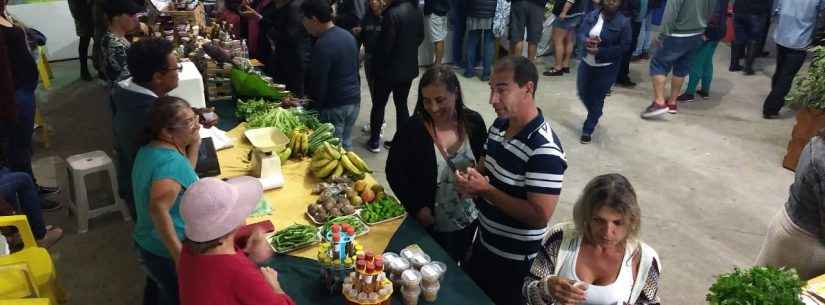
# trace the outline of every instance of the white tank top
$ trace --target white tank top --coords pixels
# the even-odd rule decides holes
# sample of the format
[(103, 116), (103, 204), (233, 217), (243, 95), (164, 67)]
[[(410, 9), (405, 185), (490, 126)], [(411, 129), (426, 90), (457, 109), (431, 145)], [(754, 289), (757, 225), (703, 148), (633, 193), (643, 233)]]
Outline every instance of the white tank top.
[[(625, 302), (629, 302), (634, 282), (633, 276), (632, 259), (632, 247), (627, 246), (625, 252), (617, 279), (614, 283), (604, 286), (590, 284), (586, 291), (586, 301), (582, 305), (624, 305)], [(574, 259), (568, 259), (564, 260), (564, 264), (561, 268), (558, 275), (576, 281), (581, 281), (578, 277), (575, 270), (582, 239), (578, 238), (575, 242), (576, 249), (574, 255)]]

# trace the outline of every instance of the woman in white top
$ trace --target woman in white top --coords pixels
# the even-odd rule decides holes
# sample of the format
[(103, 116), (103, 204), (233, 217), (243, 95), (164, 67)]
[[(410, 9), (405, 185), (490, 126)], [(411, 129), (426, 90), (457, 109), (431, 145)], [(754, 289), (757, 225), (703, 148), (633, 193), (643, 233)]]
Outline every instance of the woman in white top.
[(591, 142), (591, 136), (602, 114), (605, 97), (617, 79), (624, 54), (631, 48), (632, 40), (632, 30), (629, 19), (617, 12), (623, 0), (601, 0), (601, 8), (594, 10), (587, 14), (578, 29), (577, 38), (579, 47), (586, 50), (577, 54), (584, 54), (577, 75), (577, 88), (578, 94), (587, 110), (588, 114), (583, 126), (580, 140), (583, 145)]
[(528, 305), (573, 304), (598, 305), (623, 305), (628, 304), (641, 305), (660, 304), (658, 293), (661, 268), (657, 253), (651, 247), (637, 239), (639, 234), (641, 213), (633, 187), (626, 178), (619, 174), (600, 175), (589, 182), (574, 207), (574, 222), (557, 224), (550, 229), (547, 239), (531, 267), (530, 272), (524, 283), (523, 293)]

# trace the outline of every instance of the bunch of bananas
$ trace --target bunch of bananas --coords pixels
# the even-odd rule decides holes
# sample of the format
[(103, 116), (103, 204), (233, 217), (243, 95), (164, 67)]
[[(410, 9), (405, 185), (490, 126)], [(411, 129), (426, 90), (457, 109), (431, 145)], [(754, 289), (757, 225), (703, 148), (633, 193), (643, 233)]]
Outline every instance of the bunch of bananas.
[(309, 155), (309, 133), (302, 131), (295, 131), (292, 136), (290, 140), (289, 148), (291, 149), (291, 157), (296, 158), (300, 158)]
[(372, 172), (358, 155), (351, 151), (348, 152), (341, 148), (334, 147), (325, 141), (314, 153), (310, 167), (311, 170), (315, 176), (320, 179), (339, 177), (346, 174), (357, 181), (363, 179), (366, 174)]

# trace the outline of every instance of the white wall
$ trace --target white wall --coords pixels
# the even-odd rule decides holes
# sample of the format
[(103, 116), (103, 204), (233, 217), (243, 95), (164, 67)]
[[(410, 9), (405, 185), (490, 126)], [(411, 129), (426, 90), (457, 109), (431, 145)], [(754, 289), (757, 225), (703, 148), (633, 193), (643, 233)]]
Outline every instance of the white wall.
[(7, 8), (9, 12), (28, 26), (32, 27), (42, 32), (47, 38), (47, 45), (48, 57), (50, 61), (56, 60), (77, 58), (78, 38), (75, 31), (74, 22), (68, 7), (68, 2), (65, 0), (54, 1), (30, 4), (25, 4), (9, 5)]

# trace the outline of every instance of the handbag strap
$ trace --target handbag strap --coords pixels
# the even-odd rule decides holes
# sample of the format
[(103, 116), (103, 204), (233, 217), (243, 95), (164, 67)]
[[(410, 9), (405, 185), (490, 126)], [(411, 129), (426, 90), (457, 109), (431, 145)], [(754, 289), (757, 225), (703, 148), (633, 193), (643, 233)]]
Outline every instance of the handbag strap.
[(433, 126), (429, 123), (425, 122), (424, 124), (427, 131), (440, 153), (446, 162), (451, 171), (456, 172), (457, 168), (450, 158), (446, 151), (440, 142), (437, 135), (433, 129)]

